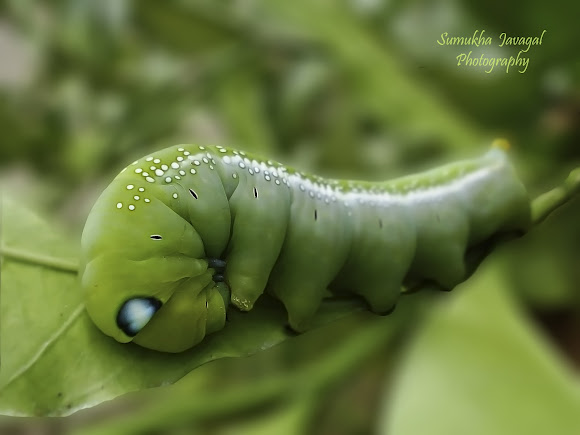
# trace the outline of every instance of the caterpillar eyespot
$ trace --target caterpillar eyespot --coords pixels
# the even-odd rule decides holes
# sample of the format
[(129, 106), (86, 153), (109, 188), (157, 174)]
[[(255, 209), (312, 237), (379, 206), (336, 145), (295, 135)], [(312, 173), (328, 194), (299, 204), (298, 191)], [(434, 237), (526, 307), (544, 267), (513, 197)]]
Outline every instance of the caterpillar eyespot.
[(116, 320), (117, 325), (127, 336), (132, 337), (136, 336), (139, 332), (149, 321), (160, 307), (162, 302), (152, 297), (135, 297), (124, 302), (119, 311)]
[[(289, 326), (298, 332), (306, 328), (328, 291), (355, 294), (365, 299), (373, 313), (387, 313), (393, 309), (404, 286), (424, 280), (432, 281), (449, 290), (465, 279), (465, 252), (500, 232), (526, 229), (530, 222), (530, 200), (508, 159), (504, 142), (499, 141), (483, 157), (452, 163), (423, 173), (383, 182), (325, 180), (240, 151), (221, 147), (185, 145), (163, 149), (133, 163), (134, 170), (121, 172), (99, 197), (89, 215), (83, 232), (81, 278), (87, 311), (97, 327), (120, 342), (133, 341), (147, 348), (176, 353), (198, 344), (206, 336), (224, 327), (228, 309), (248, 311), (265, 291), (281, 301), (287, 310)], [(158, 165), (153, 177), (146, 173), (152, 162)], [(141, 201), (134, 191), (145, 192)]]

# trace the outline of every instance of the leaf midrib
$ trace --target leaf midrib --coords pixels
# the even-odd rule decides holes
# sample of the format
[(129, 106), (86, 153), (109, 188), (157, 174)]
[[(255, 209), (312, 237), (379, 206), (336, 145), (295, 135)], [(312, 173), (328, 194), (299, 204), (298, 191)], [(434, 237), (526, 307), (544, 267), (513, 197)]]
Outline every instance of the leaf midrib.
[(34, 365), (58, 338), (67, 331), (84, 310), (84, 304), (79, 304), (63, 324), (48, 338), (27, 363), (22, 365), (20, 369), (14, 373), (2, 387), (2, 388), (6, 388), (34, 366)]

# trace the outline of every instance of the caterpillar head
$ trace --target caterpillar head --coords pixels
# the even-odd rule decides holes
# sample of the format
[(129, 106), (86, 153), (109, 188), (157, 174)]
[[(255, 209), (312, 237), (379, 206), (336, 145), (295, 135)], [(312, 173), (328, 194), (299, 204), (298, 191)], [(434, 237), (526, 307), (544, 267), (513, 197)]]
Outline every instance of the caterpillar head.
[(229, 297), (225, 283), (216, 284), (212, 278), (213, 273), (205, 259), (204, 244), (195, 228), (167, 204), (147, 191), (153, 189), (132, 184), (120, 176), (100, 195), (89, 216), (82, 235), (82, 250), (81, 283), (89, 316), (103, 332), (121, 342), (133, 341), (142, 346), (160, 351), (179, 352), (188, 349), (201, 341), (205, 335), (222, 328), (225, 322), (225, 312)]

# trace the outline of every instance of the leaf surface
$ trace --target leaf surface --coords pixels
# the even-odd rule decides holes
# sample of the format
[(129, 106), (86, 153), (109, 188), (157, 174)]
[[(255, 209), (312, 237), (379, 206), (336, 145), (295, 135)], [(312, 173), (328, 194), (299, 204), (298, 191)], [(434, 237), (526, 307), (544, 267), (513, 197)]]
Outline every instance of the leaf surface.
[(404, 360), (394, 390), (390, 389), (382, 414), (381, 432), (395, 435), (410, 434), (452, 435), (457, 434), (487, 435), (538, 434), (554, 433), (571, 435), (580, 433), (580, 385), (577, 378), (538, 333), (511, 299), (497, 268), (486, 267), (479, 271), (469, 285), (455, 292), (448, 303), (433, 311)]

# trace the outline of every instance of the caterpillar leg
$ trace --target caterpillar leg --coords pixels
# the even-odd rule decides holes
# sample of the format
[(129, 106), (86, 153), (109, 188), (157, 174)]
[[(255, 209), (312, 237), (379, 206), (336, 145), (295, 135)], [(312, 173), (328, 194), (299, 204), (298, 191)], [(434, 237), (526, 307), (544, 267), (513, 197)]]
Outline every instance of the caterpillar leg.
[(407, 268), (403, 267), (398, 270), (391, 264), (384, 262), (381, 264), (368, 263), (360, 266), (356, 269), (349, 268), (344, 270), (333, 283), (332, 288), (340, 293), (353, 293), (362, 297), (367, 303), (371, 311), (377, 314), (383, 315), (392, 312), (400, 296), (402, 289), (403, 272)]
[(431, 279), (441, 286), (444, 290), (451, 290), (465, 279), (466, 274), (465, 255), (466, 246), (462, 243), (456, 243), (451, 245), (440, 245), (436, 253), (431, 254), (427, 259), (419, 257), (413, 267), (421, 272), (417, 275), (424, 279)]
[(208, 267), (213, 269), (217, 271), (222, 271), (225, 269), (226, 265), (227, 264), (225, 260), (222, 260), (218, 258), (209, 258), (207, 259), (208, 263)]
[(445, 289), (451, 289), (464, 280), (466, 274), (465, 255), (469, 238), (470, 227), (466, 217), (461, 213), (461, 203), (456, 199), (448, 199), (442, 204), (424, 204), (418, 215), (417, 226), (417, 247), (410, 273), (412, 279), (425, 280), (433, 280)]
[(327, 293), (327, 288), (346, 260), (351, 240), (350, 227), (346, 225), (347, 213), (338, 203), (330, 203), (311, 198), (308, 193), (300, 191), (293, 199), (287, 233), (281, 254), (271, 274), (268, 291), (284, 303), (288, 314), (289, 325), (296, 331), (302, 331), (307, 329), (323, 298)]
[(290, 201), (289, 190), (285, 185), (266, 185), (267, 181), (261, 176), (254, 175), (243, 178), (230, 199), (230, 205), (233, 217), (233, 229), (231, 238), (227, 249), (225, 271), (226, 282), (231, 290), (231, 302), (242, 311), (247, 311), (251, 310), (255, 302), (265, 289), (271, 271), (280, 252), (286, 231), (288, 219), (288, 210)]
[(362, 210), (356, 210), (353, 218), (354, 222), (355, 235), (348, 260), (332, 285), (333, 290), (357, 294), (366, 300), (372, 311), (378, 314), (385, 314), (392, 311), (400, 295), (402, 282), (412, 262), (415, 253), (416, 241), (415, 228), (405, 207), (393, 205), (378, 216), (366, 213)]
[(215, 283), (224, 283), (225, 279), (224, 272), (225, 274), (226, 261), (216, 258), (207, 258), (208, 266), (213, 272), (212, 278)]
[(383, 315), (391, 313), (394, 309), (401, 294), (401, 287), (400, 283), (393, 282), (387, 283), (389, 284), (383, 282), (365, 286), (358, 292), (365, 300), (373, 313)]
[(304, 332), (311, 329), (311, 322), (326, 292), (326, 287), (321, 287), (317, 288), (309, 286), (299, 288), (287, 288), (285, 292), (281, 289), (278, 291), (283, 291), (283, 295), (281, 299), (288, 313), (288, 323), (291, 329), (297, 332)]

